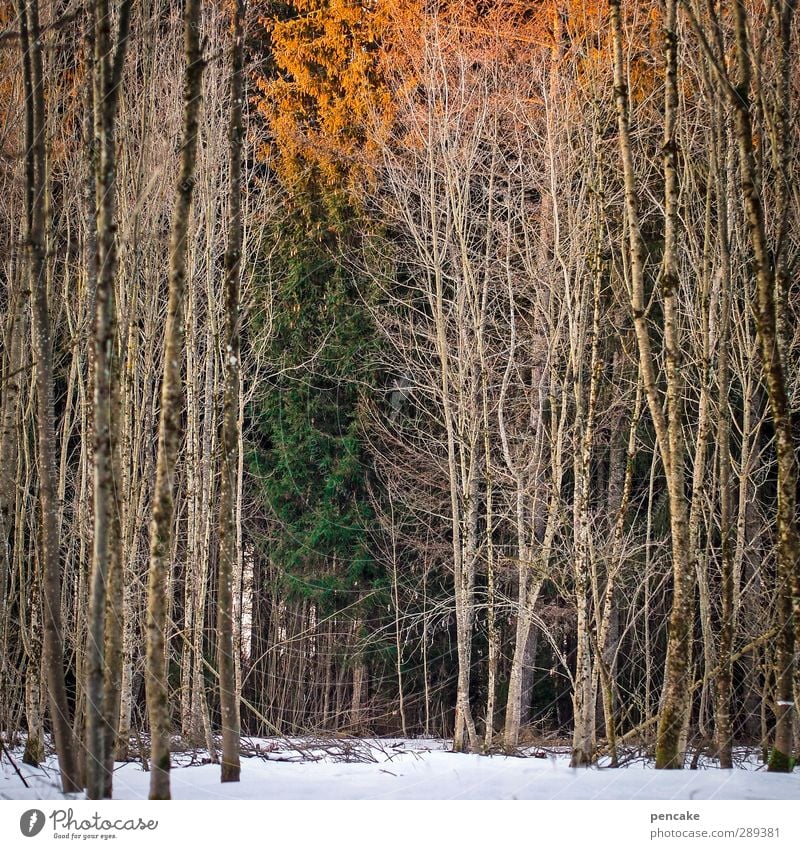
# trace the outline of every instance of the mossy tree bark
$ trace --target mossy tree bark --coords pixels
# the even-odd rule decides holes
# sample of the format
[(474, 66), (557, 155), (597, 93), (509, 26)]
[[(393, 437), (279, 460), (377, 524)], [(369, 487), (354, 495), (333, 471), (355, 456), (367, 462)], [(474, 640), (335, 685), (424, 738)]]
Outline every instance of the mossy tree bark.
[(677, 0), (666, 0), (664, 29), (665, 47), (664, 156), (664, 252), (660, 277), (663, 315), (663, 342), (665, 350), (666, 397), (659, 388), (646, 308), (645, 283), (647, 252), (640, 224), (638, 192), (630, 130), (630, 105), (623, 55), (623, 32), (621, 0), (610, 0), (614, 63), (614, 85), (624, 182), (625, 208), (629, 237), (630, 273), (630, 297), (644, 389), (668, 486), (672, 547), (673, 595), (670, 619), (662, 704), (657, 733), (656, 768), (681, 768), (683, 764), (682, 733), (690, 702), (692, 635), (691, 608), (693, 598), (695, 558), (690, 546), (688, 507), (685, 489), (685, 448), (683, 434), (681, 359), (681, 344), (677, 308), (679, 278), (677, 257), (678, 201), (676, 120), (678, 105), (678, 87)]
[(773, 157), (778, 167), (775, 177), (777, 236), (772, 250), (768, 241), (763, 204), (756, 171), (751, 112), (752, 61), (746, 9), (743, 0), (734, 1), (735, 50), (737, 73), (736, 83), (729, 91), (734, 112), (741, 184), (756, 281), (756, 328), (775, 435), (775, 451), (777, 459), (777, 607), (779, 626), (775, 656), (775, 738), (769, 762), (769, 771), (787, 772), (792, 770), (793, 712), (793, 676), (796, 629), (800, 620), (800, 543), (795, 515), (798, 472), (789, 406), (786, 351), (781, 338), (781, 328), (788, 315), (788, 272), (786, 242), (789, 214), (791, 144), (790, 125), (792, 27), (796, 4), (791, 0), (772, 4), (780, 45), (780, 60), (774, 108)]

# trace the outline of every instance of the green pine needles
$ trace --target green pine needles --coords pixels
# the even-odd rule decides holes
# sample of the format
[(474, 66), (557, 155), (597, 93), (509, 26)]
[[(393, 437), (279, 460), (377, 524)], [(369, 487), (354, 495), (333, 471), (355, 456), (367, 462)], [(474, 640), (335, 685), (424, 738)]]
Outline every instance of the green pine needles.
[(252, 470), (258, 481), (269, 523), (269, 555), (282, 570), (288, 592), (313, 599), (324, 610), (332, 612), (383, 583), (369, 552), (368, 537), (373, 516), (366, 487), (370, 464), (365, 457), (362, 394), (373, 383), (369, 364), (377, 339), (357, 277), (340, 262), (343, 241), (350, 238), (342, 214), (327, 208), (294, 213), (288, 221), (282, 221), (278, 242), (270, 347), (273, 378), (258, 391), (254, 411), (257, 439), (252, 452)]

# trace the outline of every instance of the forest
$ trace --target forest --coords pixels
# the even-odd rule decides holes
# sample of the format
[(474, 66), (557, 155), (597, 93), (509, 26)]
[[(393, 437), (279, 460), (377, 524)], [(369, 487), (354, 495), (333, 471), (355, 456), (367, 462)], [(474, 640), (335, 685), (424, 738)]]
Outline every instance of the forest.
[(240, 781), (242, 738), (443, 738), (456, 753), (519, 754), (529, 745), (566, 747), (571, 767), (623, 766), (634, 752), (665, 771), (693, 766), (701, 756), (731, 770), (739, 746), (755, 750), (769, 772), (792, 773), (800, 753), (800, 538), (798, 534), (800, 235), (798, 18), (793, 0), (167, 0), (0, 0), (0, 742), (33, 766), (56, 754), (62, 791), (111, 798), (115, 763), (136, 760), (149, 772), (150, 799), (169, 799), (173, 753), (202, 748), (225, 782)]

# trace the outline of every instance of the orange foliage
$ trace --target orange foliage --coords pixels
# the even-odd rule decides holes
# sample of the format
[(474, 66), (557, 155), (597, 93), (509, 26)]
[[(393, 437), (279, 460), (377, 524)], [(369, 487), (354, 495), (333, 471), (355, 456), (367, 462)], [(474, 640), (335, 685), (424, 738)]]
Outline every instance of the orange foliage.
[(496, 0), (478, 4), (454, 0), (432, 3), (428, 0), (290, 0), (291, 14), (288, 18), (275, 16), (261, 18), (272, 41), (272, 58), (279, 72), (277, 78), (256, 81), (261, 93), (257, 106), (269, 125), (277, 172), (286, 185), (296, 187), (301, 182), (333, 187), (347, 187), (363, 180), (375, 130), (392, 115), (392, 95), (386, 83), (386, 72), (404, 74), (408, 84), (413, 84), (420, 54), (422, 33), (429, 28), (436, 5), (436, 19), (476, 55), (497, 50), (500, 44), (510, 53), (529, 47), (532, 42), (528, 21), (531, 17), (531, 4), (520, 0)]
[[(257, 81), (261, 96), (257, 104), (268, 125), (274, 164), (284, 184), (295, 189), (300, 185), (347, 189), (363, 180), (375, 133), (392, 122), (393, 102), (400, 89), (410, 91), (424, 66), (425, 45), (433, 30), (448, 54), (477, 62), (495, 61), (523, 75), (535, 64), (565, 72), (562, 82), (583, 89), (592, 99), (610, 96), (611, 55), (607, 0), (468, 0), (289, 0), (290, 14), (266, 16), (260, 19), (271, 40), (276, 77)], [(627, 4), (627, 27), (638, 48), (630, 52), (633, 103), (647, 100), (659, 83), (660, 21), (636, 3)]]
[(338, 186), (354, 177), (359, 170), (359, 153), (367, 141), (364, 132), (365, 119), (373, 110), (385, 108), (385, 99), (376, 64), (378, 42), (383, 26), (383, 2), (365, 4), (358, 0), (291, 0), (294, 13), (289, 19), (263, 18), (262, 22), (271, 35), (274, 61), (280, 73), (277, 79), (257, 81), (262, 95), (258, 107), (267, 120), (278, 153), (277, 164), (278, 173), (287, 185), (293, 186), (303, 179), (329, 186)]

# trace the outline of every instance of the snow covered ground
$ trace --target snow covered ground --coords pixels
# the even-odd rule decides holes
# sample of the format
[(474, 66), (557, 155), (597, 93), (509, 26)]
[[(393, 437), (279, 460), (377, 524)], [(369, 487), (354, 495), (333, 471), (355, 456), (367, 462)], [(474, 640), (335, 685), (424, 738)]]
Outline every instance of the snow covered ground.
[[(255, 740), (245, 741), (249, 756), (242, 759), (241, 783), (220, 785), (218, 766), (203, 762), (205, 753), (175, 753), (171, 777), (173, 798), (190, 800), (235, 799), (253, 800), (358, 799), (418, 799), (647, 800), (800, 800), (800, 770), (788, 775), (768, 774), (763, 766), (743, 757), (735, 770), (719, 770), (710, 761), (695, 770), (657, 771), (640, 759), (621, 769), (597, 768), (571, 770), (565, 753), (540, 751), (537, 758), (453, 754), (442, 740), (371, 740), (322, 742)], [(35, 769), (21, 764), (21, 751), (11, 752), (29, 787), (25, 787), (6, 756), (0, 757), (0, 799), (60, 799), (57, 770), (52, 758), (43, 766)], [(114, 781), (114, 799), (147, 799), (149, 776), (140, 763), (117, 764)]]

